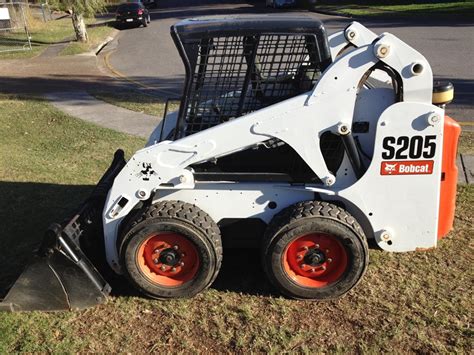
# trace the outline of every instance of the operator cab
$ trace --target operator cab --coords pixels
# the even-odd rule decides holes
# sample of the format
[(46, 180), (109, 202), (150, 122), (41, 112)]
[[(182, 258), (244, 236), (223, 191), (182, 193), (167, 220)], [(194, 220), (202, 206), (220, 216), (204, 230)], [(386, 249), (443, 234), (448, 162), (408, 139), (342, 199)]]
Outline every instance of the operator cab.
[[(294, 16), (271, 16), (259, 15), (192, 19), (182, 21), (171, 27), (171, 33), (184, 64), (186, 72), (186, 79), (176, 126), (171, 135), (165, 138), (174, 140), (193, 134), (312, 90), (322, 73), (332, 62), (325, 29), (321, 21), (310, 17)], [(319, 180), (307, 165), (291, 147), (275, 138), (262, 144), (218, 159), (193, 166), (196, 180), (230, 180), (312, 182)], [(326, 132), (321, 138), (321, 148), (329, 169), (336, 172), (342, 160), (344, 150), (339, 137)]]

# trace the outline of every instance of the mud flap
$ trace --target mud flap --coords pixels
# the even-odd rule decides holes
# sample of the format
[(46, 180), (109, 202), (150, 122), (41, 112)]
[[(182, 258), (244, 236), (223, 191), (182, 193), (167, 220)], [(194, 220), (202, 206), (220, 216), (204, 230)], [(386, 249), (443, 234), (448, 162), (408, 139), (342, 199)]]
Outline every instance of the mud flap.
[(0, 304), (0, 311), (28, 311), (37, 310), (44, 311), (77, 310), (87, 308), (104, 302), (110, 291), (110, 287), (80, 248), (81, 240), (91, 238), (102, 238), (100, 231), (102, 230), (101, 215), (107, 194), (112, 185), (114, 180), (125, 164), (123, 151), (118, 150), (111, 165), (92, 192), (90, 196), (80, 207), (74, 216), (64, 224), (52, 224), (44, 236), (42, 245), (32, 258), (32, 260), (9, 291)]

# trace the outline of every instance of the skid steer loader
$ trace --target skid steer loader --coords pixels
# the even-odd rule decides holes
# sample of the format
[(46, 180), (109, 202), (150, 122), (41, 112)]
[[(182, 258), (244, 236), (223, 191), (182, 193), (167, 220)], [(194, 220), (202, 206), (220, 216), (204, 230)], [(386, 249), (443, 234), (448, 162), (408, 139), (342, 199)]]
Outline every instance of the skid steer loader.
[(244, 16), (184, 20), (171, 27), (171, 33), (184, 64), (186, 79), (178, 112), (167, 115), (151, 136), (145, 148), (138, 151), (126, 162), (122, 151), (118, 150), (111, 165), (91, 196), (68, 222), (50, 227), (34, 260), (10, 290), (0, 307), (8, 311), (79, 309), (103, 302), (111, 288), (82, 251), (83, 243), (103, 242), (107, 264), (144, 294), (154, 298), (190, 297), (210, 286), (218, 274), (223, 255), (223, 246), (236, 240), (247, 241), (260, 246), (263, 267), (269, 279), (282, 294), (299, 299), (330, 299), (343, 295), (358, 283), (367, 267), (369, 254), (367, 240), (372, 238), (380, 248), (390, 252), (405, 252), (433, 248), (453, 227), (457, 173), (455, 162), (460, 125), (445, 115), (444, 106), (453, 99), (453, 86), (448, 83), (433, 83), (431, 67), (422, 55), (389, 32), (378, 35), (356, 22), (328, 37), (321, 22), (314, 18), (298, 16)]

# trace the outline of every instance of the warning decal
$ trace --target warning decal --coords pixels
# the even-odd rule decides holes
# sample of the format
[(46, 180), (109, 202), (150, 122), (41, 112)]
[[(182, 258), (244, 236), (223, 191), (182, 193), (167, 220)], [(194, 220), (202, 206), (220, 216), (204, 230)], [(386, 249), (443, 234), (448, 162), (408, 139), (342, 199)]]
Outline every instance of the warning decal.
[(381, 175), (419, 175), (432, 174), (433, 170), (434, 160), (419, 160), (417, 161), (385, 161), (381, 163)]

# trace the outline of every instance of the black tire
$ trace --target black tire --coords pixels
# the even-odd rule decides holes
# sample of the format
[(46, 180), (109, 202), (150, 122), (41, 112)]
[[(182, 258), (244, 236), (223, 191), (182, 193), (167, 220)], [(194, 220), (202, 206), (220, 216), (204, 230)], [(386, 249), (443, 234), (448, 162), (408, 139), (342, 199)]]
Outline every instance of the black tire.
[[(263, 267), (270, 281), (281, 293), (292, 298), (322, 300), (338, 298), (353, 288), (361, 279), (368, 264), (368, 246), (363, 230), (355, 219), (347, 211), (330, 203), (317, 201), (305, 201), (288, 207), (276, 215), (268, 227), (263, 239), (262, 254)], [(306, 238), (312, 238), (316, 240), (322, 240), (321, 244), (326, 243), (332, 243), (337, 257), (332, 261), (329, 248), (325, 250), (317, 244), (309, 247), (304, 244), (304, 249), (300, 249), (301, 243), (306, 243)], [(300, 261), (296, 264), (297, 257)]]
[(151, 17), (152, 16), (148, 15), (147, 20), (148, 24), (152, 23), (151, 22)]
[[(119, 250), (121, 257), (121, 264), (129, 281), (140, 291), (150, 297), (160, 299), (191, 297), (210, 286), (218, 274), (222, 260), (222, 245), (219, 228), (209, 215), (193, 205), (179, 201), (165, 201), (150, 206), (139, 213), (125, 227), (120, 240)], [(159, 236), (164, 234), (179, 235), (188, 243), (193, 246), (193, 251), (198, 259), (194, 276), (190, 279), (177, 286), (156, 282), (150, 277), (150, 273), (145, 272), (139, 261), (139, 252), (151, 235)], [(150, 272), (160, 273), (155, 271)]]
[(142, 23), (143, 27), (147, 27), (148, 25), (147, 19), (143, 19)]

